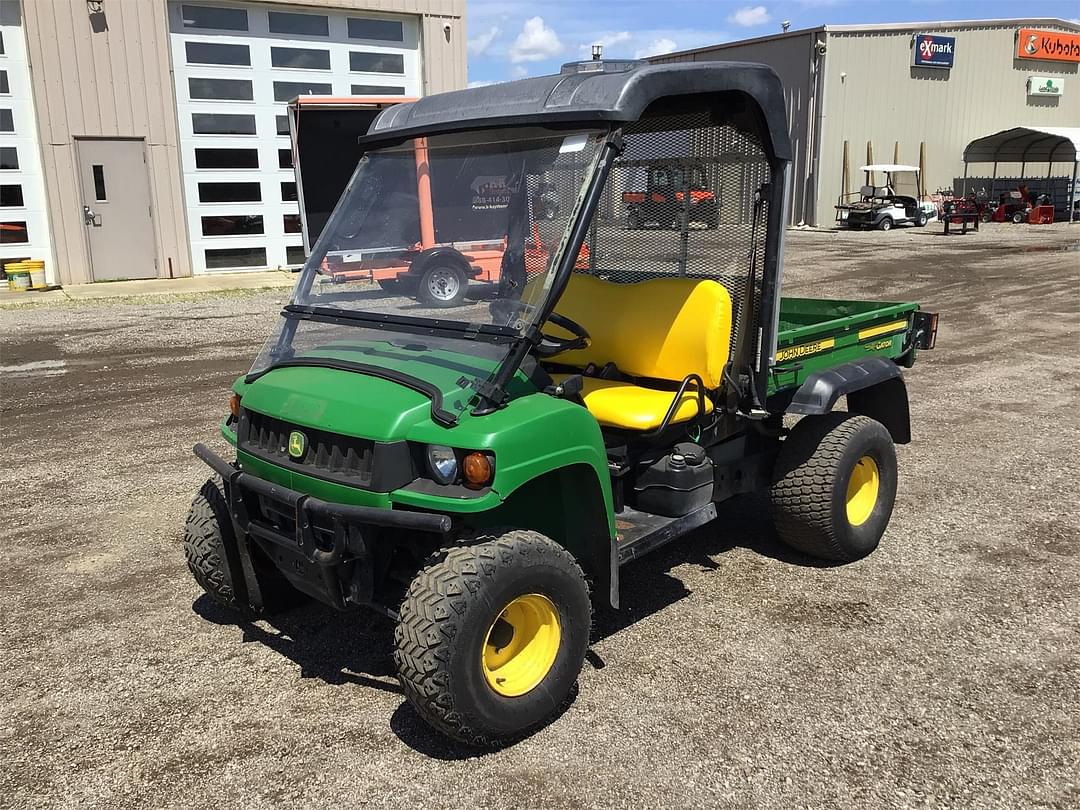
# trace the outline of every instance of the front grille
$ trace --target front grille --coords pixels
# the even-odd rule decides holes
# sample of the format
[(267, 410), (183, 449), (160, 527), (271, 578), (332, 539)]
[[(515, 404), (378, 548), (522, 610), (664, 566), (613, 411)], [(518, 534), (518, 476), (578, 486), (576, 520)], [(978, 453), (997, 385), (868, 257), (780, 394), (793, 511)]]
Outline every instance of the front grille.
[[(300, 472), (331, 479), (356, 486), (367, 487), (371, 482), (375, 443), (370, 440), (338, 434), (300, 426), (246, 409), (242, 413), (238, 433), (238, 443), (241, 450), (268, 461)], [(305, 441), (303, 453), (295, 458), (289, 455), (289, 437), (294, 430), (303, 434)]]

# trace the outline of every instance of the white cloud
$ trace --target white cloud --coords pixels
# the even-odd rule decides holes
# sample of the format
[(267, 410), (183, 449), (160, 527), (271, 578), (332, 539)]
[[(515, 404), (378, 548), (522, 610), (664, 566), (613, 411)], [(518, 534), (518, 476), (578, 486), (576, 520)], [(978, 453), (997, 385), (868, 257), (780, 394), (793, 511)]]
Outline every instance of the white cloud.
[(607, 33), (597, 36), (589, 42), (581, 44), (578, 47), (580, 58), (585, 59), (591, 58), (592, 50), (592, 45), (601, 45), (604, 49), (606, 56), (611, 57), (620, 56), (616, 49), (616, 53), (608, 53), (611, 49), (631, 40), (633, 35), (628, 31), (619, 31), (621, 32)]
[(635, 51), (634, 58), (641, 59), (651, 56), (656, 56), (674, 52), (677, 48), (677, 44), (673, 39), (666, 37), (659, 37), (651, 42), (647, 45)]
[(540, 61), (554, 57), (563, 52), (563, 46), (554, 30), (548, 27), (541, 16), (536, 16), (526, 20), (521, 31), (510, 49), (510, 58), (513, 63)]
[(516, 65), (512, 70), (512, 77), (515, 79), (525, 78), (528, 74), (528, 70), (522, 65)]
[(501, 30), (496, 26), (492, 26), (488, 31), (468, 40), (467, 44), (469, 54), (478, 56), (486, 53)]
[(733, 13), (728, 19), (731, 23), (744, 27), (751, 27), (761, 25), (766, 23), (771, 19), (766, 7), (760, 6), (749, 6), (740, 8)]

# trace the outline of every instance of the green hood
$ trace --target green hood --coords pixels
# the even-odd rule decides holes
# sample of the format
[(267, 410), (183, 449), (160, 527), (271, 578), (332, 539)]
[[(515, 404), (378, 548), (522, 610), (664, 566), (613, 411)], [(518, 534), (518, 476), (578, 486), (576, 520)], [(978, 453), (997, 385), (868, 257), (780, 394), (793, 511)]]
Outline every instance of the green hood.
[[(414, 425), (431, 422), (431, 402), (428, 397), (394, 382), (359, 372), (315, 367), (286, 367), (268, 371), (251, 383), (237, 386), (246, 408), (299, 425), (381, 441), (403, 440)], [(379, 341), (341, 341), (298, 355), (297, 360), (320, 358), (377, 366), (412, 376), (438, 388), (443, 394), (443, 409), (463, 417), (468, 414), (468, 403), (474, 392), (457, 384), (460, 379), (488, 379), (497, 365), (497, 361), (439, 349), (409, 349)]]

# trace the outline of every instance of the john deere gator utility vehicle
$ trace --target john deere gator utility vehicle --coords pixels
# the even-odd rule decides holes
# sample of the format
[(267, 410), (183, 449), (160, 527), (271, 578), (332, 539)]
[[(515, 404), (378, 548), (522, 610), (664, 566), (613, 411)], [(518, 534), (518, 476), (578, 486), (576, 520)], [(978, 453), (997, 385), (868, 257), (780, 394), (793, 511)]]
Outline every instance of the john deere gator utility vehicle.
[[(230, 461), (199, 443), (194, 452), (218, 474), (199, 491), (186, 524), (185, 548), (191, 572), (212, 598), (243, 612), (269, 611), (300, 592), (341, 610), (369, 607), (394, 620), (394, 657), (404, 694), (431, 726), (468, 744), (488, 745), (520, 736), (548, 720), (569, 700), (588, 646), (593, 605), (619, 606), (619, 566), (717, 518), (717, 503), (743, 492), (768, 490), (778, 537), (803, 553), (830, 560), (853, 561), (874, 550), (889, 521), (897, 485), (895, 444), (910, 441), (908, 401), (901, 369), (933, 344), (937, 319), (914, 304), (780, 298), (790, 148), (781, 84), (767, 66), (716, 62), (611, 68), (595, 61), (549, 76), (425, 97), (381, 111), (360, 142), (364, 154), (313, 249), (275, 329), (247, 374), (236, 381), (221, 434), (236, 450)], [(464, 193), (433, 197), (436, 218), (473, 217), (483, 205), (506, 242), (499, 285), (475, 285), (460, 307), (436, 309), (368, 280), (333, 282), (323, 260), (343, 243), (383, 245), (412, 206), (419, 153), (434, 184), (481, 159), (509, 198), (498, 206)], [(722, 204), (715, 227), (647, 231), (627, 228), (623, 200), (633, 172), (650, 159), (694, 172)], [(526, 243), (539, 237), (549, 257), (542, 267), (525, 267)], [(539, 219), (530, 209), (540, 197), (560, 199)], [(738, 536), (739, 526), (713, 524), (708, 530)]]

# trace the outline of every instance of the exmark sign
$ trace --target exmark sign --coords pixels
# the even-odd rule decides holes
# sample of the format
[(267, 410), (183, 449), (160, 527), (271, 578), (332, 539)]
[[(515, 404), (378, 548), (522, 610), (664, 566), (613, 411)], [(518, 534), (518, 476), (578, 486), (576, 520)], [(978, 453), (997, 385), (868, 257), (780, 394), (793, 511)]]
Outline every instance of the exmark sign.
[(915, 34), (912, 52), (912, 65), (916, 67), (923, 67), (948, 69), (954, 67), (955, 43), (955, 37), (926, 34)]

